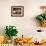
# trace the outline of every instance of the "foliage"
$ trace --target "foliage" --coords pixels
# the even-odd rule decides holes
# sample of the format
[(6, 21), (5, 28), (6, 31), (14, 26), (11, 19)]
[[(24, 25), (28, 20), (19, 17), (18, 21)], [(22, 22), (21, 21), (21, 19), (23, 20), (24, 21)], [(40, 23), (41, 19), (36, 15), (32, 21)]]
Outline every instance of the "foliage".
[(36, 19), (40, 21), (43, 21), (45, 19), (46, 21), (46, 14), (43, 14), (36, 16)]
[(18, 32), (15, 26), (6, 26), (6, 30), (5, 28), (6, 32), (5, 31), (6, 37), (7, 35), (10, 39), (12, 36), (16, 36)]

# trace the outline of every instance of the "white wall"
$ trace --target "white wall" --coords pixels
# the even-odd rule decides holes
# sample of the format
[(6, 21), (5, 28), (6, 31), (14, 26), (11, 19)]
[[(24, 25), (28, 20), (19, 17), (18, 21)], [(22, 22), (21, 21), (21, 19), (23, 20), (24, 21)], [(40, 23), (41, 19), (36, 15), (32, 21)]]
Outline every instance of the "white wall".
[[(36, 22), (35, 18), (37, 14), (40, 14), (42, 12), (40, 11), (40, 7), (41, 5), (46, 5), (46, 0), (0, 0), (0, 32), (1, 34), (4, 33), (4, 29), (6, 25), (15, 25), (17, 28), (19, 32), (18, 34), (18, 36), (21, 36), (23, 34), (24, 36), (31, 36), (31, 34), (33, 34), (36, 33), (36, 29), (43, 29), (41, 27), (39, 27), (38, 23)], [(11, 6), (24, 6), (24, 17), (11, 17)], [(44, 29), (44, 28), (43, 28)], [(45, 30), (46, 30), (46, 29)], [(2, 33), (1, 32), (2, 32)]]

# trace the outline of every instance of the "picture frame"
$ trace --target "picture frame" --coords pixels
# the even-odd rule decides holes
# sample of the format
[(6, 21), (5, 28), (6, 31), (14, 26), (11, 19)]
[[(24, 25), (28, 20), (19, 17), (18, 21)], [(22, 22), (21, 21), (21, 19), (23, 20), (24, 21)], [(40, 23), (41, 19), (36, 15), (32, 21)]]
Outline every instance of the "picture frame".
[(24, 6), (11, 6), (11, 16), (14, 17), (24, 17)]

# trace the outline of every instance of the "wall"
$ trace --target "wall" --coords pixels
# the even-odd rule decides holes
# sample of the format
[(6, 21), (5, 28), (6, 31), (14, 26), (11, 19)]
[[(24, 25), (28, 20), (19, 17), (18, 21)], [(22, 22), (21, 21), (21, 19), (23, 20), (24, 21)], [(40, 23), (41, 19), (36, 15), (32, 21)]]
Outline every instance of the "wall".
[[(36, 34), (36, 32), (37, 34), (36, 29), (42, 29), (46, 30), (45, 28), (43, 28), (39, 27), (38, 23), (36, 21), (35, 17), (36, 15), (41, 13), (40, 6), (45, 5), (46, 5), (46, 0), (0, 0), (0, 34), (4, 34), (4, 30), (6, 25), (15, 25), (17, 27), (18, 31), (19, 31), (18, 36), (21, 36), (23, 34), (25, 36), (31, 36), (32, 34)], [(24, 17), (11, 17), (11, 6), (24, 6)], [(41, 37), (41, 36), (40, 35), (40, 37)]]

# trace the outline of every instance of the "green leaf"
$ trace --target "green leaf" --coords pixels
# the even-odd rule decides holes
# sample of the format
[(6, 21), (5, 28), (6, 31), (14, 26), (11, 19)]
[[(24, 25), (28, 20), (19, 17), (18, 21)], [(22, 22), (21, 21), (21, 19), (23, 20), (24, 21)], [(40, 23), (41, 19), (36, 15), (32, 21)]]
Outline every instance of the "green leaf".
[(39, 15), (35, 18), (40, 21), (44, 20), (44, 18), (40, 15)]
[(45, 18), (46, 20), (46, 16), (45, 14)]

